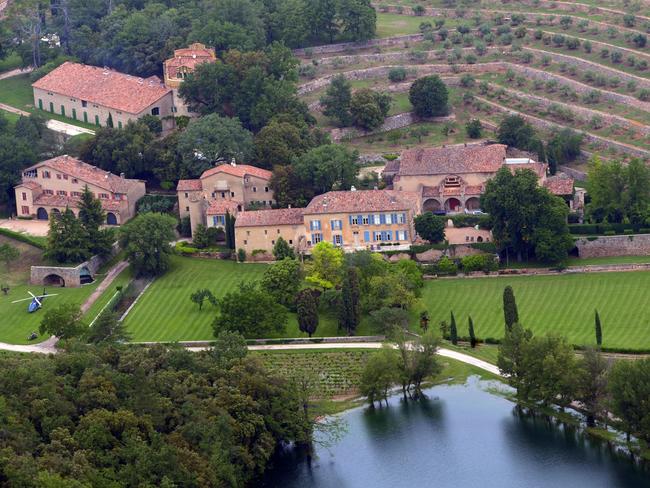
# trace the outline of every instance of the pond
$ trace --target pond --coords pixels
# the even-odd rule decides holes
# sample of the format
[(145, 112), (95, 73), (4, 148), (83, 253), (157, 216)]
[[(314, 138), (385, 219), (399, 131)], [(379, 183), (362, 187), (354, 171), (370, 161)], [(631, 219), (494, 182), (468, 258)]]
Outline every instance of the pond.
[(300, 455), (289, 449), (281, 455), (263, 485), (269, 487), (367, 487), (552, 488), (639, 488), (650, 487), (650, 473), (639, 468), (626, 457), (615, 452), (604, 443), (592, 440), (570, 427), (564, 427), (539, 416), (531, 416), (519, 412), (509, 400), (487, 391), (487, 383), (472, 378), (464, 385), (432, 387), (426, 391), (428, 399), (421, 402), (403, 402), (399, 396), (391, 397), (388, 407), (379, 409), (357, 408), (342, 414), (348, 425), (348, 431), (341, 441), (329, 449), (318, 448), (318, 457), (310, 464)]

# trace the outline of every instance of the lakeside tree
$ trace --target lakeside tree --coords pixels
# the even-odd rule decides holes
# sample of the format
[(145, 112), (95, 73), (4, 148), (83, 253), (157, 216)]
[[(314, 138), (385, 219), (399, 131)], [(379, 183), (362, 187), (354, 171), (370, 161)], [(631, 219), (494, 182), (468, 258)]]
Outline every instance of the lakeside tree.
[(80, 305), (68, 303), (59, 305), (46, 311), (45, 315), (40, 324), (39, 329), (40, 334), (46, 334), (53, 335), (61, 339), (69, 339), (81, 336), (87, 331), (87, 327), (82, 321), (83, 315), (79, 306)]
[(219, 301), (219, 312), (213, 324), (213, 329), (215, 337), (223, 331), (237, 332), (248, 338), (259, 337), (265, 337), (272, 332), (279, 332), (285, 330), (287, 319), (287, 310), (280, 304), (266, 291), (261, 289), (258, 283), (254, 282), (245, 283), (241, 282), (237, 289), (225, 294)]
[(413, 108), (416, 115), (424, 118), (447, 115), (449, 112), (448, 91), (446, 86), (439, 76), (435, 75), (418, 78), (411, 86), (409, 92), (409, 100)]
[(414, 218), (415, 229), (418, 235), (431, 243), (437, 243), (442, 242), (445, 238), (445, 222), (443, 218), (430, 212), (426, 212)]
[(354, 335), (355, 331), (359, 324), (361, 317), (361, 308), (360, 299), (361, 301), (359, 278), (357, 268), (352, 265), (346, 269), (342, 285), (341, 300), (339, 311), (339, 319), (338, 323), (340, 328), (346, 331), (348, 335)]
[(358, 90), (352, 95), (349, 108), (352, 121), (354, 125), (367, 130), (374, 130), (382, 125), (391, 107), (392, 99), (389, 94), (377, 92), (368, 88)]
[(650, 441), (650, 408), (648, 408), (648, 398), (650, 398), (650, 359), (646, 359), (631, 361), (616, 361), (609, 375), (609, 382), (608, 386), (611, 397), (611, 409), (613, 414), (620, 419), (627, 436), (628, 443), (632, 432), (646, 442)]
[(300, 331), (308, 334), (310, 339), (315, 332), (318, 326), (319, 321), (318, 310), (318, 300), (316, 296), (316, 290), (307, 288), (300, 291), (296, 296), (296, 313)]
[(382, 399), (388, 406), (388, 398), (390, 389), (397, 382), (397, 371), (399, 358), (398, 353), (391, 345), (384, 344), (378, 352), (370, 356), (363, 370), (360, 381), (360, 394), (365, 395), (372, 408), (377, 401), (381, 406)]
[(352, 120), (350, 108), (352, 98), (351, 83), (341, 74), (334, 77), (328, 86), (324, 95), (320, 100), (320, 103), (323, 108), (323, 115), (331, 118), (341, 127), (349, 126)]
[(398, 348), (398, 357), (396, 375), (397, 381), (401, 386), (404, 399), (412, 398), (416, 400), (424, 397), (421, 390), (422, 381), (437, 374), (443, 369), (437, 359), (437, 353), (440, 341), (439, 337), (431, 330), (412, 341), (407, 340), (403, 330), (395, 330), (395, 338)]
[(295, 297), (300, 287), (303, 275), (301, 265), (296, 259), (286, 258), (274, 263), (266, 269), (260, 282), (262, 289), (266, 291), (276, 302), (290, 308), (294, 307), (295, 303)]
[(596, 309), (595, 312), (595, 331), (596, 343), (598, 347), (602, 346), (602, 329), (601, 322), (598, 311)]
[(514, 294), (513, 288), (509, 285), (504, 288), (503, 297), (503, 303), (504, 317), (506, 332), (511, 330), (514, 323), (518, 323), (519, 321), (518, 311)]
[(145, 213), (137, 216), (120, 228), (120, 241), (129, 262), (137, 276), (154, 276), (162, 274), (168, 269), (170, 262), (170, 256), (173, 250), (169, 243), (175, 239), (174, 229), (177, 221), (170, 215), (154, 213)]
[(477, 344), (477, 338), (476, 340), (474, 325), (471, 316), (468, 316), (468, 333), (469, 335), (471, 348), (475, 348)]
[(607, 398), (608, 394), (607, 390), (609, 367), (607, 362), (599, 351), (590, 347), (583, 354), (579, 363), (580, 369), (580, 373), (578, 381), (578, 391), (577, 398), (581, 403), (586, 413), (587, 421), (587, 425), (591, 427), (595, 426), (597, 418), (605, 417), (607, 406)]
[(450, 341), (451, 341), (453, 345), (457, 345), (458, 341), (458, 336), (456, 323), (455, 318), (453, 311), (451, 313), (449, 329), (450, 333)]
[(277, 261), (280, 261), (286, 258), (295, 259), (295, 251), (281, 235), (276, 241), (273, 247), (272, 251), (274, 256)]
[(513, 175), (508, 168), (503, 167), (497, 171), (496, 176), (488, 181), (484, 192), (480, 199), (481, 208), (489, 214), (493, 225), (494, 240), (506, 253), (514, 252), (519, 262), (533, 254), (541, 262), (556, 263), (566, 259), (569, 250), (573, 245), (567, 226), (568, 207), (562, 199), (553, 195), (545, 188), (539, 186), (537, 176), (532, 170), (516, 170)]
[(512, 324), (511, 329), (506, 331), (505, 335), (499, 347), (497, 362), (501, 374), (505, 376), (509, 385), (516, 389), (516, 394), (518, 399), (523, 400), (527, 400), (525, 388), (523, 388), (525, 372), (524, 359), (524, 347), (529, 343), (533, 336), (531, 331), (523, 328), (518, 322)]
[(199, 311), (201, 311), (203, 305), (206, 300), (214, 306), (217, 306), (218, 303), (216, 298), (212, 292), (207, 289), (203, 288), (197, 290), (190, 295), (190, 300), (194, 303), (198, 305)]

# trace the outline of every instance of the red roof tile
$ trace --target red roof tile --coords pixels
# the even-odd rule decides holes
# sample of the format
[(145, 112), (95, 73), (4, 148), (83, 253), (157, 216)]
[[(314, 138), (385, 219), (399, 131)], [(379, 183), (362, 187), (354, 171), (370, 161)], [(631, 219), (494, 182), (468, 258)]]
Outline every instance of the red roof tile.
[(27, 180), (22, 182), (15, 186), (18, 187), (25, 187), (30, 189), (33, 190), (41, 189), (42, 187), (41, 185), (33, 181), (31, 181)]
[(377, 211), (391, 211), (417, 209), (418, 195), (414, 192), (387, 190), (365, 190), (363, 191), (333, 191), (314, 197), (306, 208), (304, 214), (311, 214), (338, 213)]
[(203, 172), (200, 178), (202, 179), (221, 172), (240, 177), (247, 175), (255, 176), (263, 179), (270, 180), (273, 172), (250, 165), (244, 164), (236, 164), (236, 165), (224, 163)]
[(206, 47), (204, 44), (196, 43), (191, 45), (187, 48), (175, 50), (174, 53), (174, 57), (169, 59), (164, 62), (165, 71), (169, 78), (175, 78), (177, 74), (177, 69), (181, 67), (188, 68), (188, 71), (194, 71), (197, 65), (208, 62), (213, 62), (217, 59), (214, 50)]
[(234, 215), (237, 211), (239, 203), (229, 200), (212, 200), (207, 208), (206, 215), (224, 215), (228, 212)]
[(401, 155), (398, 174), (403, 176), (410, 175), (461, 174), (466, 173), (494, 173), (503, 165), (507, 146), (500, 144), (483, 146), (462, 146), (412, 149), (403, 151)]
[(303, 224), (303, 211), (306, 209), (298, 208), (292, 208), (288, 209), (275, 209), (252, 211), (246, 211), (239, 213), (235, 222), (235, 227), (262, 226), (285, 225), (299, 225)]
[(574, 188), (574, 180), (570, 176), (562, 174), (548, 177), (544, 182), (543, 186), (547, 188), (552, 194), (557, 195), (572, 195)]
[(31, 85), (36, 88), (52, 92), (132, 114), (138, 114), (153, 104), (171, 91), (156, 76), (145, 79), (136, 77), (105, 68), (101, 68), (72, 62), (66, 62)]
[(24, 172), (46, 166), (69, 176), (80, 180), (83, 182), (95, 185), (115, 193), (127, 193), (131, 186), (140, 183), (140, 180), (130, 179), (126, 179), (67, 155), (62, 155), (36, 164), (24, 170)]
[(202, 182), (198, 179), (191, 179), (187, 180), (179, 180), (177, 186), (177, 191), (198, 191), (202, 190)]

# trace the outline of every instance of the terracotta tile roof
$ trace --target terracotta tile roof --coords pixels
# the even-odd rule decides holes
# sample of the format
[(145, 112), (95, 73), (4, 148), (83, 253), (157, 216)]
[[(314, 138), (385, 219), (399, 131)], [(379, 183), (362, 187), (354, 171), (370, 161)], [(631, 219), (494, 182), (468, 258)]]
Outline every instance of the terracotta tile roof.
[(383, 174), (395, 174), (399, 172), (400, 164), (400, 160), (396, 159), (395, 160), (391, 160), (386, 163), (383, 172)]
[(543, 186), (547, 188), (552, 194), (557, 195), (572, 195), (574, 187), (574, 179), (567, 175), (562, 174), (560, 175), (550, 176), (544, 181)]
[(25, 187), (29, 189), (34, 190), (41, 189), (42, 187), (41, 185), (33, 181), (31, 181), (27, 180), (22, 182), (15, 186), (18, 187)]
[(536, 174), (539, 179), (545, 176), (547, 167), (546, 163), (536, 162), (530, 162), (532, 163), (512, 164), (508, 164), (507, 167), (514, 173), (518, 169), (525, 169), (532, 170)]
[[(63, 209), (66, 207), (77, 207), (80, 199), (77, 197), (56, 195), (40, 194), (34, 201), (34, 206), (50, 206), (59, 207)], [(120, 209), (120, 202), (116, 200), (111, 200), (101, 199), (102, 208), (106, 211), (116, 211)]]
[(418, 195), (414, 192), (387, 190), (366, 190), (362, 191), (333, 191), (314, 197), (306, 208), (304, 214), (321, 214), (332, 213), (393, 211), (402, 210), (417, 209), (418, 203)]
[(240, 177), (247, 175), (255, 176), (263, 179), (270, 180), (273, 172), (250, 165), (244, 164), (238, 164), (234, 165), (225, 163), (205, 171), (200, 178), (202, 179), (221, 172)]
[(436, 197), (440, 196), (440, 192), (438, 187), (426, 186), (425, 185), (422, 189), (422, 196), (426, 198), (431, 197)]
[(143, 79), (105, 68), (101, 68), (72, 62), (66, 62), (31, 85), (36, 88), (52, 92), (132, 114), (138, 114), (160, 99), (171, 91), (155, 76)]
[(466, 195), (480, 195), (483, 193), (484, 189), (483, 185), (468, 185), (465, 187), (465, 191), (464, 191)]
[(198, 179), (190, 179), (186, 180), (179, 180), (177, 186), (177, 191), (198, 191), (202, 190), (202, 182)]
[(174, 51), (174, 57), (169, 59), (164, 62), (165, 72), (169, 78), (176, 78), (178, 68), (183, 67), (187, 68), (188, 73), (194, 71), (197, 65), (208, 62), (213, 62), (217, 59), (214, 50), (206, 47), (206, 46), (200, 43), (194, 43), (187, 48), (179, 49)]
[(237, 214), (238, 203), (230, 200), (212, 200), (210, 202), (205, 215), (223, 215), (227, 213), (225, 212), (230, 212), (230, 214)]
[(62, 155), (36, 164), (24, 170), (24, 172), (42, 167), (48, 167), (55, 170), (86, 183), (91, 184), (115, 193), (127, 193), (132, 186), (140, 183), (140, 180), (130, 179), (126, 179), (67, 155)]
[(408, 175), (461, 174), (466, 173), (492, 173), (497, 171), (503, 164), (506, 154), (507, 146), (500, 144), (495, 144), (484, 146), (462, 146), (431, 148), (421, 148), (402, 151), (398, 174), (403, 176)]
[(303, 225), (303, 213), (305, 209), (301, 208), (291, 208), (289, 209), (275, 209), (252, 211), (246, 211), (239, 213), (235, 222), (235, 227), (262, 226), (285, 225)]

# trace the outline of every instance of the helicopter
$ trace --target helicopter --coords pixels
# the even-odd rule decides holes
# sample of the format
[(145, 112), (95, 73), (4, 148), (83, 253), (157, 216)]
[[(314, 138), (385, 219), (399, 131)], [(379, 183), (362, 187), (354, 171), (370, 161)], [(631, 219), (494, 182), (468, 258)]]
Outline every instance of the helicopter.
[(42, 295), (34, 295), (31, 291), (27, 291), (27, 293), (32, 296), (30, 297), (13, 301), (10, 303), (16, 303), (28, 300), (32, 300), (31, 301), (28, 307), (28, 313), (32, 313), (36, 311), (42, 307), (44, 299), (47, 297), (51, 297), (59, 294), (49, 294), (44, 290)]

